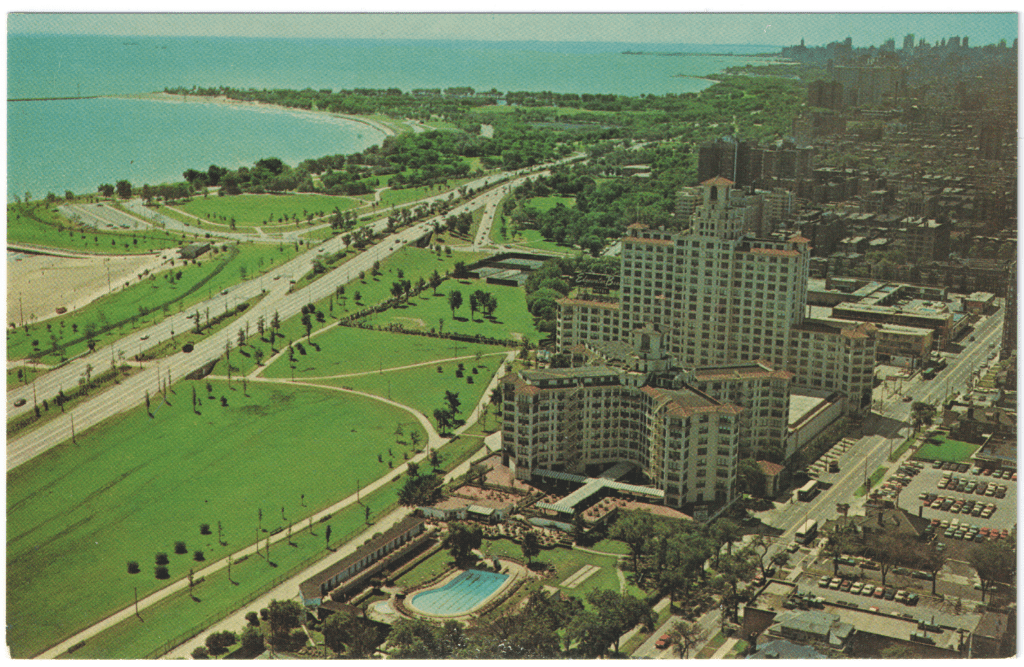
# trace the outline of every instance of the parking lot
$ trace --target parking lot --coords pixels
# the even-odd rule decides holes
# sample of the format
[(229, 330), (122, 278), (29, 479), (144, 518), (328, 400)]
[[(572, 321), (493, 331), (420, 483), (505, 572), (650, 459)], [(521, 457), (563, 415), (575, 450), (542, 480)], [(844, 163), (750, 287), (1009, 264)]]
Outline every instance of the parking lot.
[[(921, 461), (918, 474), (905, 478), (907, 482), (900, 494), (900, 507), (915, 513), (922, 507), (921, 516), (928, 519), (938, 519), (940, 523), (936, 530), (937, 539), (945, 542), (966, 537), (970, 532), (970, 526), (978, 526), (978, 537), (985, 538), (987, 533), (998, 532), (996, 539), (1005, 539), (1016, 525), (1016, 480), (997, 477), (995, 471), (988, 469), (989, 474), (985, 476), (986, 469), (970, 463), (956, 464), (944, 464), (944, 468), (936, 468), (933, 463)], [(949, 527), (968, 525), (968, 530), (962, 535), (948, 534)], [(949, 480), (944, 488), (939, 488), (944, 479)], [(924, 507), (925, 500), (931, 501)]]

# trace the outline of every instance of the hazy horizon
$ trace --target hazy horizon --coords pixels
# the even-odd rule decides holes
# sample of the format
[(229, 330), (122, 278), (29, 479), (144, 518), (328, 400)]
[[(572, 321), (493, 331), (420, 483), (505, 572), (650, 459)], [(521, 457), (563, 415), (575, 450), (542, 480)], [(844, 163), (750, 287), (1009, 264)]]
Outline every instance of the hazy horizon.
[(46, 34), (157, 37), (213, 37), (428, 40), (511, 42), (604, 42), (638, 44), (700, 44), (786, 46), (805, 41), (808, 46), (819, 46), (851, 37), (855, 47), (878, 46), (891, 37), (900, 47), (906, 33), (933, 43), (954, 36), (968, 36), (973, 47), (997, 43), (1003, 38), (1010, 44), (1017, 36), (1018, 16), (1014, 13), (781, 13), (512, 14), (508, 13), (449, 14), (369, 13), (245, 14), (100, 14), (12, 13), (8, 15), (8, 35)]

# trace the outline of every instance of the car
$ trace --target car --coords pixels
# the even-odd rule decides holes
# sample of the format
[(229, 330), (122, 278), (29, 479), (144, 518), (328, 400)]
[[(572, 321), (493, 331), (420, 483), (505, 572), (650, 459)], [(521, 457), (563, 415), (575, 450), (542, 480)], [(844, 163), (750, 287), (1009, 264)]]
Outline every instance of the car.
[(141, 336), (140, 340), (147, 340), (149, 339), (149, 335), (148, 334), (146, 335)]
[(993, 514), (993, 510), (986, 508), (981, 511), (980, 516), (982, 518), (989, 518)]
[(1011, 481), (1015, 481), (1017, 480), (1017, 476), (1016, 472), (1015, 472), (1011, 474)]
[[(935, 460), (932, 465), (933, 469), (942, 469), (943, 467), (943, 462), (939, 460)], [(907, 396), (905, 400), (911, 398)]]
[(894, 600), (901, 603), (905, 602), (908, 594), (906, 590), (900, 589), (895, 593)]
[(860, 594), (864, 584), (859, 582), (852, 585), (849, 591), (851, 594), (856, 595)]
[(852, 586), (852, 580), (844, 579), (840, 585), (840, 590), (845, 591), (843, 592), (849, 591)]
[(966, 463), (960, 463), (958, 467), (959, 472), (962, 473), (966, 473), (970, 470), (970, 465)]
[(860, 594), (864, 596), (869, 596), (873, 594), (875, 587), (873, 584), (865, 583), (862, 587)]
[(942, 520), (940, 524), (943, 529), (948, 529), (951, 525), (951, 521), (948, 519), (944, 519), (946, 520)]
[(992, 469), (987, 469), (987, 468), (982, 471), (982, 475), (985, 476), (990, 476), (994, 473)]
[(884, 599), (891, 601), (895, 599), (896, 591), (890, 587), (886, 587), (884, 590)]
[(27, 402), (25, 398), (19, 398), (14, 401), (14, 405), (15, 407), (19, 407), (24, 406)]
[(877, 586), (873, 594), (874, 597), (879, 599), (883, 598), (884, 594), (884, 588), (881, 586)]
[(221, 293), (221, 295), (227, 295), (229, 291), (227, 290), (223, 290)]
[(953, 538), (956, 532), (956, 529), (952, 528), (947, 528), (944, 533), (944, 537), (949, 538)]
[(1007, 493), (1005, 489), (997, 489), (995, 493), (995, 497), (998, 498), (1004, 498), (1006, 494)]
[(990, 497), (994, 496), (996, 491), (996, 490), (995, 486), (989, 486), (986, 490), (985, 492), (985, 496)]
[(979, 534), (974, 537), (974, 541), (977, 543), (982, 543), (988, 540), (990, 538)]
[(1009, 535), (1009, 530), (1005, 528), (1001, 530), (1001, 534), (1003, 538), (1007, 538)]
[(909, 592), (907, 596), (906, 603), (909, 605), (916, 605), (919, 599), (919, 595), (914, 592)]
[(980, 466), (976, 466), (971, 470), (971, 474), (976, 475), (980, 475), (981, 471), (981, 467)]
[(668, 633), (664, 634), (656, 640), (655, 645), (655, 649), (663, 649), (668, 648), (671, 644), (671, 639)]
[(827, 588), (831, 580), (831, 579), (828, 575), (821, 577), (818, 581), (818, 586), (822, 588)]
[(962, 506), (963, 505), (957, 504), (953, 504), (948, 510), (954, 514), (959, 514), (961, 510)]
[(829, 590), (839, 590), (841, 582), (841, 579), (837, 578), (833, 578), (829, 585)]
[(970, 494), (974, 492), (977, 486), (977, 483), (972, 481), (967, 484), (965, 490), (966, 493)]
[(1003, 473), (1002, 478), (1007, 480), (1011, 479), (1011, 478), (1013, 474), (1010, 470), (1005, 470)]
[(792, 542), (787, 546), (786, 551), (790, 553), (794, 553), (799, 550), (800, 546), (797, 542)]
[(273, 277), (273, 280), (279, 280), (281, 277), (281, 275), (277, 275)]

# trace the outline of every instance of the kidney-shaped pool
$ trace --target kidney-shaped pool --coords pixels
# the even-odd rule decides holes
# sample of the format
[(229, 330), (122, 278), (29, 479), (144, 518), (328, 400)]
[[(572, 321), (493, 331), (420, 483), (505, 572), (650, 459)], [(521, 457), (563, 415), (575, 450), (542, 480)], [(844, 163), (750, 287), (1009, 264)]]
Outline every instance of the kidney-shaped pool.
[(467, 570), (440, 588), (415, 593), (406, 601), (406, 605), (422, 613), (438, 616), (455, 616), (467, 613), (485, 601), (501, 587), (510, 575), (478, 570)]

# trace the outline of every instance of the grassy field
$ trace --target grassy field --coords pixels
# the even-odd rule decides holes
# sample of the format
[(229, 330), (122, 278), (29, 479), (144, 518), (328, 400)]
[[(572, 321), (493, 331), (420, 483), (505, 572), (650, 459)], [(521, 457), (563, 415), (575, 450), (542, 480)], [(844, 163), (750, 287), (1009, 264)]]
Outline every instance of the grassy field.
[[(184, 310), (240, 282), (245, 278), (251, 278), (291, 259), (297, 254), (293, 245), (219, 245), (217, 254), (208, 253), (196, 264), (177, 264), (167, 271), (149, 276), (143, 281), (104, 297), (81, 309), (40, 323), (7, 331), (7, 359), (35, 358), (45, 363), (56, 363), (86, 351), (90, 330), (98, 347), (117, 340), (133, 329), (160, 321), (170, 312)], [(174, 283), (170, 281), (171, 271), (175, 277)], [(134, 352), (126, 350), (126, 356)]]
[(503, 348), (490, 345), (459, 343), (457, 351), (450, 340), (348, 327), (335, 327), (314, 339), (320, 347), (319, 352), (306, 345), (307, 356), (296, 354), (296, 363), (289, 362), (287, 356), (283, 356), (265, 369), (261, 375), (270, 378), (283, 378), (290, 377), (301, 378), (363, 372), (460, 356), (503, 352)]
[(888, 467), (879, 467), (870, 476), (867, 485), (863, 484), (854, 491), (854, 496), (861, 497), (867, 494), (869, 490), (875, 487), (885, 475), (888, 470)]
[(571, 197), (548, 196), (546, 197), (535, 197), (531, 198), (525, 202), (524, 207), (537, 213), (545, 212), (554, 208), (560, 204), (567, 208), (575, 207), (575, 198)]
[[(526, 307), (525, 292), (521, 288), (508, 286), (488, 284), (483, 280), (448, 280), (439, 287), (435, 297), (429, 289), (420, 296), (412, 299), (407, 303), (387, 311), (369, 316), (363, 321), (376, 326), (400, 325), (408, 330), (427, 331), (434, 329), (449, 333), (486, 336), (496, 338), (507, 338), (518, 334), (534, 342), (542, 337)], [(497, 297), (498, 305), (491, 320), (479, 312), (471, 316), (469, 305), (469, 294), (479, 289)], [(464, 300), (462, 306), (453, 314), (448, 304), (448, 294), (455, 290), (460, 291)], [(443, 329), (439, 323), (443, 319)]]
[[(189, 555), (171, 555), (174, 541), (183, 540), (190, 550), (203, 549), (207, 561), (220, 558), (255, 540), (258, 508), (263, 510), (262, 529), (272, 531), (341, 499), (387, 471), (388, 452), (415, 429), (425, 435), (410, 414), (377, 402), (326, 390), (248, 383), (247, 397), (237, 383), (211, 382), (212, 394), (202, 382), (179, 382), (168, 406), (152, 396), (152, 418), (143, 406), (78, 435), (77, 445), (66, 442), (8, 473), (7, 495), (8, 641), (14, 655), (29, 656), (124, 605), (133, 586), (143, 596), (163, 585), (153, 577), (154, 552), (169, 553), (171, 579), (181, 578), (194, 563)], [(127, 575), (126, 561), (139, 562), (142, 573)], [(210, 523), (215, 535), (200, 536), (199, 524)], [(221, 522), (226, 547), (216, 543), (217, 522)], [(194, 414), (191, 399), (193, 387), (202, 404)], [(260, 419), (273, 411), (273, 419)]]
[(590, 546), (591, 549), (604, 552), (624, 555), (628, 555), (630, 552), (628, 545), (620, 541), (611, 539), (604, 539)]
[(228, 225), (233, 217), (237, 226), (257, 226), (267, 224), (280, 224), (290, 221), (306, 222), (310, 216), (317, 217), (331, 214), (336, 208), (343, 211), (365, 205), (365, 202), (349, 197), (311, 194), (278, 195), (270, 194), (245, 194), (232, 196), (197, 198), (178, 206), (185, 212), (212, 222)]
[(939, 460), (945, 462), (962, 462), (969, 461), (972, 455), (981, 446), (950, 439), (940, 433), (929, 438), (940, 440), (939, 444), (926, 442), (918, 450), (912, 458), (930, 461)]
[[(558, 547), (544, 550), (533, 560), (549, 564), (555, 568), (555, 576), (545, 580), (545, 584), (557, 587), (561, 592), (584, 600), (590, 591), (607, 589), (620, 591), (620, 584), (617, 572), (618, 558), (613, 556), (600, 556), (582, 551)], [(505, 555), (523, 559), (521, 547), (510, 540), (502, 539), (493, 541), (485, 541), (482, 550), (490, 556), (498, 556)], [(564, 588), (560, 585), (585, 565), (593, 565), (601, 568), (596, 574), (592, 575), (575, 588)], [(625, 592), (640, 598), (646, 597), (642, 591), (631, 583), (627, 583)]]
[(133, 233), (127, 232), (122, 233), (101, 231), (84, 225), (76, 225), (53, 209), (36, 203), (28, 205), (9, 204), (7, 210), (7, 239), (9, 243), (24, 244), (103, 254), (133, 254), (154, 252), (181, 246), (180, 239), (165, 231), (153, 231)]
[[(341, 296), (330, 296), (317, 302), (317, 309), (325, 314), (324, 323), (313, 320), (312, 333), (330, 325), (339, 318), (390, 298), (390, 290), (392, 283), (398, 280), (398, 271), (402, 271), (405, 279), (415, 282), (420, 276), (427, 280), (435, 269), (443, 275), (453, 267), (456, 261), (471, 262), (484, 255), (477, 253), (457, 253), (450, 256), (443, 254), (437, 255), (429, 250), (412, 247), (404, 247), (381, 264), (381, 276), (372, 276), (368, 271), (362, 280), (357, 278), (345, 285), (345, 293)], [(261, 339), (255, 335), (251, 336), (239, 355), (232, 355), (232, 374), (249, 374), (256, 366), (256, 348), (261, 349), (265, 359), (270, 359), (272, 350), (268, 333)], [(301, 321), (301, 313), (282, 322), (275, 343), (275, 349), (279, 351), (291, 341), (304, 340), (306, 333)], [(221, 359), (214, 372), (223, 375), (227, 374), (226, 366)], [(413, 301), (429, 297), (412, 297)], [(428, 289), (423, 293), (428, 296), (432, 291)], [(356, 301), (357, 292), (360, 298)]]
[(447, 549), (442, 549), (428, 558), (413, 569), (399, 578), (395, 583), (398, 586), (410, 589), (418, 586), (447, 570), (454, 564)]
[(472, 246), (477, 234), (479, 226), (486, 208), (482, 206), (471, 211), (472, 219), (471, 227), (465, 237), (457, 236), (449, 230), (437, 236), (436, 241), (442, 243), (446, 243), (454, 247)]
[(31, 391), (30, 385), (32, 381), (46, 370), (31, 366), (14, 366), (7, 369), (7, 387), (10, 389), (16, 386), (24, 386), (26, 390)]
[(546, 240), (538, 230), (527, 228), (517, 230), (511, 239), (505, 242), (514, 248), (527, 248), (549, 253), (554, 254), (574, 254), (580, 252), (580, 249)]
[[(329, 380), (315, 381), (319, 384), (344, 387), (390, 399), (419, 411), (433, 420), (433, 411), (438, 408), (448, 409), (444, 392), (451, 391), (458, 394), (461, 404), (457, 418), (462, 419), (468, 416), (479, 401), (488, 384), (500, 365), (503, 356), (486, 356), (478, 361), (470, 359), (464, 362), (450, 362), (402, 370)], [(464, 363), (464, 373), (462, 378), (456, 377), (458, 363)], [(472, 373), (474, 366), (478, 372)], [(467, 382), (472, 377), (473, 383)]]
[[(186, 591), (171, 596), (143, 612), (142, 620), (132, 617), (97, 635), (70, 656), (66, 653), (61, 657), (90, 658), (138, 658), (156, 655), (169, 649), (168, 642), (180, 642), (199, 632), (275, 584), (316, 559), (324, 557), (324, 524), (332, 526), (332, 543), (335, 547), (348, 541), (365, 527), (363, 506), (353, 505), (335, 514), (323, 524), (314, 524), (311, 536), (306, 529), (294, 529), (293, 546), (277, 543), (271, 547), (271, 567), (263, 557), (251, 556), (243, 562), (233, 564), (230, 583), (224, 569), (195, 586), (195, 600)], [(480, 437), (463, 437), (452, 440), (440, 450), (443, 469), (450, 471), (482, 447)], [(401, 478), (362, 498), (362, 502), (371, 507), (371, 521), (397, 507), (397, 493), (405, 481)], [(123, 608), (133, 601), (132, 592), (125, 588), (115, 601), (113, 606)]]

